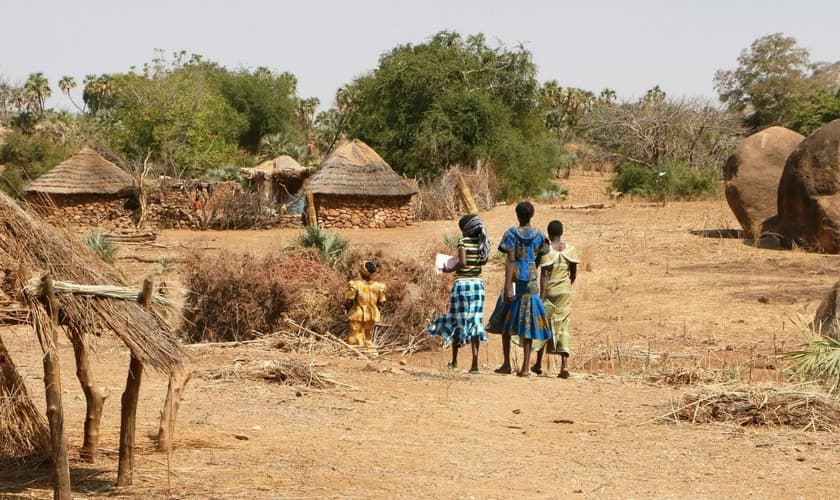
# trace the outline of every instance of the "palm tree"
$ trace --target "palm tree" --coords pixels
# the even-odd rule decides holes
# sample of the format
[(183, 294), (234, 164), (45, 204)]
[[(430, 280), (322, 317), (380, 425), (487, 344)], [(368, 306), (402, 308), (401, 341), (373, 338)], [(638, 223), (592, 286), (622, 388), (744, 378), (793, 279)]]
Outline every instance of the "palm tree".
[(45, 110), (46, 101), (51, 95), (51, 90), (47, 79), (42, 72), (31, 73), (24, 85), (24, 89), (29, 99), (32, 106), (37, 108), (37, 109), (42, 116)]
[(59, 80), (58, 85), (63, 94), (67, 96), (76, 109), (83, 113), (84, 111), (74, 100), (70, 92), (70, 91), (78, 86), (73, 76), (65, 75)]

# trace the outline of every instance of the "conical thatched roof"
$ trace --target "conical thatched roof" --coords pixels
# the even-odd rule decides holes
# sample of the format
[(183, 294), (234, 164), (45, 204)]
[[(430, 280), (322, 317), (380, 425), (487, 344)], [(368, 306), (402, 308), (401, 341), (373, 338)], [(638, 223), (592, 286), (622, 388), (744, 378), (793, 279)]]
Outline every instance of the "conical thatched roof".
[(123, 194), (128, 193), (135, 189), (134, 179), (127, 173), (89, 147), (85, 146), (79, 152), (28, 184), (24, 189), (28, 193), (73, 194)]
[(417, 193), (416, 189), (399, 176), (372, 148), (357, 139), (338, 146), (321, 164), (317, 172), (308, 179), (306, 188), (314, 194), (373, 196), (407, 196)]

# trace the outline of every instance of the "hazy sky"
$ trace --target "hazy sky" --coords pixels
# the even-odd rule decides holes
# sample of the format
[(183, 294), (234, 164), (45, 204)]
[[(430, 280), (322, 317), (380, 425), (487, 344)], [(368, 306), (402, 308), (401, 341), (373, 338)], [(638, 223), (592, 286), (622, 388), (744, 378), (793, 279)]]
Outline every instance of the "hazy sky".
[[(44, 71), (58, 95), (57, 80), (64, 74), (73, 75), (80, 85), (85, 73), (124, 72), (151, 59), (157, 47), (169, 53), (183, 49), (230, 67), (266, 67), (298, 76), (300, 96), (320, 98), (323, 106), (332, 105), (337, 87), (376, 67), (379, 55), (399, 44), (420, 42), (444, 28), (466, 34), (482, 33), (509, 46), (522, 43), (532, 52), (541, 80), (556, 79), (564, 86), (575, 86), (597, 91), (605, 87), (614, 88), (621, 97), (637, 96), (657, 83), (670, 94), (715, 97), (712, 80), (715, 69), (735, 67), (738, 53), (758, 37), (778, 31), (794, 37), (811, 52), (813, 61), (840, 61), (840, 46), (836, 35), (840, 1), (711, 0), (699, 1), (629, 0), (551, 1), (449, 0), (264, 1), (249, 0), (40, 0), (0, 0), (0, 79), (19, 84), (32, 72)], [(51, 100), (53, 105), (68, 107), (64, 96)]]

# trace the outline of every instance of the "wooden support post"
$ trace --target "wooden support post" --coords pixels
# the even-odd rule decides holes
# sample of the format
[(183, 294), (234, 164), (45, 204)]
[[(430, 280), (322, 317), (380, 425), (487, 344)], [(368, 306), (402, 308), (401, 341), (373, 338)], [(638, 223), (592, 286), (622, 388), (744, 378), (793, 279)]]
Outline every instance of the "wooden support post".
[(307, 190), (305, 194), (306, 198), (306, 213), (307, 225), (317, 226), (318, 222), (313, 193), (311, 191)]
[[(117, 486), (130, 486), (132, 482), (132, 477), (134, 462), (134, 446), (136, 414), (142, 375), (142, 363), (132, 354), (127, 378), (126, 387), (121, 399), (121, 418), (119, 454)], [(142, 306), (148, 309), (151, 303), (153, 292), (153, 282), (151, 278), (145, 278), (139, 300)]]
[(162, 451), (169, 451), (174, 437), (174, 429), (180, 404), (185, 388), (191, 377), (191, 371), (182, 363), (180, 363), (172, 368), (169, 375), (169, 382), (165, 401), (161, 416), (158, 437), (158, 449)]
[(46, 400), (46, 411), (50, 429), (50, 436), (54, 498), (58, 500), (71, 500), (71, 489), (69, 467), (63, 424), (63, 409), (59, 358), (57, 350), (58, 310), (59, 306), (54, 291), (51, 276), (47, 273), (42, 279), (43, 298), (50, 316), (51, 326), (47, 331), (38, 332), (47, 348), (43, 359)]
[(84, 439), (80, 454), (81, 459), (91, 463), (95, 462), (98, 451), (100, 425), (104, 403), (109, 394), (100, 387), (96, 386), (90, 365), (89, 359), (82, 332), (72, 332), (71, 337), (76, 363), (76, 375), (82, 387), (86, 400), (86, 416), (84, 426)]
[(479, 212), (478, 208), (475, 202), (471, 191), (463, 178), (462, 174), (458, 171), (457, 176), (457, 187), (462, 200), (468, 213), (471, 214), (478, 214)]

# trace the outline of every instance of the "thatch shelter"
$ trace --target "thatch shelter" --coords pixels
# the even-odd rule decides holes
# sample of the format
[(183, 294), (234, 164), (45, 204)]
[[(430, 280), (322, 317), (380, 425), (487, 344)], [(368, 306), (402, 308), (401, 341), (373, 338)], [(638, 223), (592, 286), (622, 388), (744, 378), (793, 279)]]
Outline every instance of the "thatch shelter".
[(24, 191), (29, 201), (42, 208), (42, 212), (53, 222), (86, 226), (104, 226), (114, 228), (131, 227), (131, 215), (136, 205), (136, 185), (133, 177), (92, 149), (85, 146), (80, 151), (25, 186)]
[[(112, 333), (125, 344), (132, 356), (122, 402), (119, 484), (131, 484), (136, 406), (143, 367), (150, 367), (166, 373), (179, 368), (184, 354), (173, 331), (155, 304), (164, 300), (153, 293), (151, 280), (147, 280), (142, 290), (128, 287), (124, 277), (66, 232), (45, 222), (36, 215), (24, 211), (14, 200), (0, 191), (0, 291), (0, 324), (15, 323), (32, 325), (44, 354), (44, 374), (55, 489), (64, 492), (56, 498), (69, 498), (69, 482), (61, 400), (61, 380), (58, 357), (58, 333), (63, 330), (71, 341), (76, 359), (76, 371), (88, 404), (81, 456), (91, 461), (95, 460), (104, 395), (95, 383), (89, 364), (86, 335)], [(14, 371), (14, 364), (8, 363), (0, 373), (0, 386), (21, 398), (28, 399)], [(17, 414), (17, 419), (0, 419), (0, 435), (9, 430), (1, 427), (20, 426), (20, 420), (32, 421), (31, 406), (20, 400), (10, 409)], [(16, 431), (36, 434), (41, 422), (37, 421)], [(17, 439), (21, 444), (38, 440)]]
[(322, 162), (318, 170), (305, 183), (304, 189), (312, 194), (312, 199), (319, 223), (325, 227), (348, 228), (354, 227), (367, 228), (390, 228), (411, 225), (413, 220), (412, 203), (417, 190), (396, 173), (372, 148), (357, 139), (341, 144)]
[(282, 213), (300, 213), (302, 209), (302, 193), (299, 193), (306, 179), (313, 173), (314, 169), (301, 166), (295, 159), (287, 155), (283, 155), (271, 160), (267, 160), (254, 167), (241, 169), (240, 173), (248, 182), (253, 190), (259, 193), (261, 202), (266, 206), (277, 205)]

